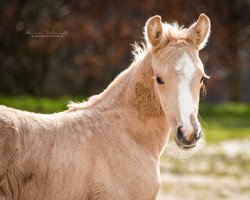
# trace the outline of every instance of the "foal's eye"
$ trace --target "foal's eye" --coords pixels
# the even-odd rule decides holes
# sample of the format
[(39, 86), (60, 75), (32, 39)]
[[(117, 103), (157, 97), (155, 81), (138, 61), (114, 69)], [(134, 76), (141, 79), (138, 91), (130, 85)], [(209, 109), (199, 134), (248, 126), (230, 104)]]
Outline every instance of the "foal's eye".
[(204, 80), (206, 78), (203, 76), (200, 81), (201, 84)]
[(156, 80), (158, 84), (164, 84), (164, 80), (163, 82), (162, 79), (158, 76), (156, 76)]

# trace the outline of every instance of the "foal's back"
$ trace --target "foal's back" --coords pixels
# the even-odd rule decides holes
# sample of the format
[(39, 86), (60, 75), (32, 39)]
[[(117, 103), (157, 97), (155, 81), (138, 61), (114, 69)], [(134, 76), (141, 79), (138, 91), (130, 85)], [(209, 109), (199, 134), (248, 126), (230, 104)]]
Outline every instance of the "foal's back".
[(0, 199), (38, 199), (87, 199), (86, 192), (90, 181), (86, 175), (91, 173), (92, 168), (90, 167), (92, 154), (90, 148), (90, 143), (84, 133), (84, 121), (79, 113), (70, 113), (66, 112), (49, 115), (37, 114), (18, 110), (2, 106), (0, 108)]

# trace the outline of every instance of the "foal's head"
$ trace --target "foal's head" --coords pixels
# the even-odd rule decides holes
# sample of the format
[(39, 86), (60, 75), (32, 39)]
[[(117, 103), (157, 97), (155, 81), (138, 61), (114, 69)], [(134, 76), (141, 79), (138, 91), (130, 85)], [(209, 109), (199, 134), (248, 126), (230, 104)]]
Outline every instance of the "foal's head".
[(203, 85), (203, 80), (207, 77), (204, 71), (203, 65), (199, 57), (199, 50), (205, 46), (210, 33), (210, 20), (206, 15), (201, 14), (196, 22), (187, 29), (181, 29), (174, 25), (173, 26), (161, 22), (161, 16), (154, 16), (147, 21), (145, 28), (145, 34), (147, 42), (151, 49), (152, 60), (152, 64), (155, 80), (155, 89), (160, 101), (163, 110), (175, 134), (175, 140), (178, 146), (185, 149), (194, 147), (201, 136), (201, 129), (197, 117), (200, 91)]

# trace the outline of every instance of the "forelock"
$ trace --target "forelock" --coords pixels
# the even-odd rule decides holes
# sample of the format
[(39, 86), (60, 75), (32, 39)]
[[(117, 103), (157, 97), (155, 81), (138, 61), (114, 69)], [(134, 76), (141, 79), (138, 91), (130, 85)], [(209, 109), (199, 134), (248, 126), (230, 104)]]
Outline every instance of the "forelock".
[(168, 41), (184, 39), (186, 38), (187, 29), (182, 26), (181, 26), (177, 23), (175, 22), (171, 24), (167, 23), (163, 23), (163, 33), (165, 37)]

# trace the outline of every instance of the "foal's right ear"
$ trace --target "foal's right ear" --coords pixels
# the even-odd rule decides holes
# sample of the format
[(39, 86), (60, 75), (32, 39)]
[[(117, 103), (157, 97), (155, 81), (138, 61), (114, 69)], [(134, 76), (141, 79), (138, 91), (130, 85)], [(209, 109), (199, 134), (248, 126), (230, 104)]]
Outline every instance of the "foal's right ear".
[(154, 47), (158, 47), (160, 44), (162, 37), (163, 28), (162, 27), (161, 16), (160, 18), (159, 14), (148, 19), (145, 26), (145, 35), (147, 42), (148, 42)]

